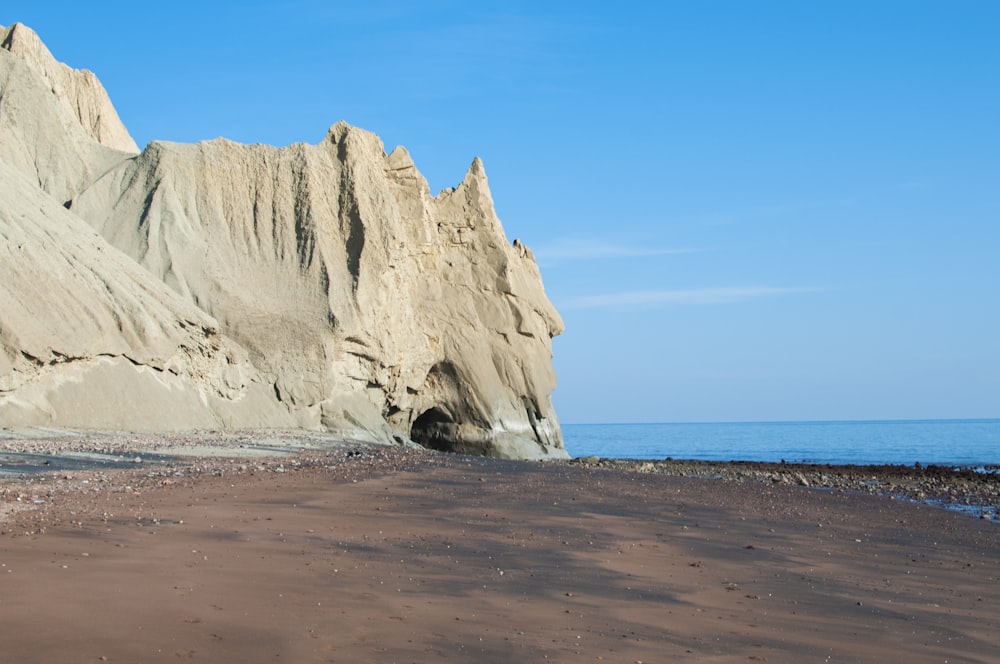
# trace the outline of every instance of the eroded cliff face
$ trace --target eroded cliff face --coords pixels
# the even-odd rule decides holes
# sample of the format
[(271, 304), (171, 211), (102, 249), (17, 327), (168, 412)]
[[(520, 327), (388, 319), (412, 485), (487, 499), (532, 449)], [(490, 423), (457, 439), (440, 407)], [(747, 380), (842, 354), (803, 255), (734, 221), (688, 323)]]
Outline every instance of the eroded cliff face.
[[(175, 360), (173, 373), (203, 405), (198, 413), (219, 426), (294, 426), (321, 428), (356, 438), (417, 442), (438, 449), (523, 458), (565, 456), (550, 395), (556, 383), (551, 364), (551, 338), (563, 329), (558, 315), (547, 299), (532, 254), (520, 242), (509, 243), (495, 214), (483, 165), (477, 158), (459, 185), (434, 196), (403, 147), (387, 153), (376, 135), (338, 122), (318, 145), (298, 144), (283, 148), (237, 144), (223, 139), (191, 145), (155, 142), (136, 155), (118, 131), (95, 129), (88, 114), (73, 115), (66, 107), (92, 107), (96, 101), (64, 103), (53, 85), (45, 101), (46, 71), (62, 71), (46, 60), (47, 49), (29, 48), (35, 63), (0, 50), (0, 100), (14, 98), (21, 109), (44, 105), (34, 134), (5, 120), (5, 104), (0, 104), (0, 159), (27, 179), (21, 184), (55, 200), (44, 215), (62, 227), (85, 220), (108, 250), (154, 278), (143, 282), (170, 311), (164, 321), (187, 321), (199, 340), (216, 339), (200, 347), (184, 328), (156, 336), (157, 362), (131, 358), (128, 348), (147, 346), (143, 338), (104, 337), (73, 357), (127, 356), (135, 367), (166, 366), (181, 348), (219, 370), (194, 370)], [(29, 395), (23, 378), (0, 383), (0, 424), (4, 423), (4, 404)], [(6, 358), (25, 357), (22, 346), (4, 319), (0, 328)], [(103, 307), (134, 298), (126, 287)], [(63, 418), (58, 408), (43, 409), (55, 423)], [(89, 100), (92, 85), (71, 88)], [(78, 259), (86, 266), (101, 259), (88, 255)], [(14, 373), (9, 359), (0, 372)], [(9, 214), (0, 221), (14, 228)], [(117, 428), (136, 428), (125, 420)]]
[(253, 362), (273, 384), (276, 396), (306, 425), (348, 431), (360, 426), (383, 435), (409, 437), (431, 447), (474, 452), (525, 455), (532, 451), (518, 440), (553, 451), (561, 448), (558, 425), (547, 396), (555, 386), (549, 340), (561, 331), (561, 322), (544, 295), (533, 259), (524, 247), (509, 244), (496, 217), (482, 164), (476, 159), (459, 186), (434, 197), (402, 147), (387, 156), (377, 136), (339, 122), (319, 145), (300, 144), (280, 149), (219, 140), (193, 145), (153, 143), (140, 155), (108, 173), (74, 200), (70, 209), (92, 224), (106, 239), (218, 320), (224, 333), (249, 350)]
[(55, 426), (149, 431), (220, 427), (230, 423), (246, 427), (292, 425), (292, 419), (273, 400), (268, 384), (262, 382), (246, 351), (221, 334), (216, 320), (165, 286), (127, 256), (110, 246), (89, 226), (0, 160), (0, 419), (0, 425), (12, 427)]

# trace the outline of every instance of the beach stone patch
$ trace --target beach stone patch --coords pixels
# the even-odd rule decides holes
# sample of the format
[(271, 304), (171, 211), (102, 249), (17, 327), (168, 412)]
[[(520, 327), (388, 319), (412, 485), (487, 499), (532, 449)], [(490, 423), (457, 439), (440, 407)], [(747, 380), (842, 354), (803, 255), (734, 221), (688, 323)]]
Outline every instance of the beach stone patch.
[(712, 478), (741, 483), (751, 482), (854, 492), (922, 502), (995, 521), (1000, 513), (1000, 473), (997, 468), (976, 469), (935, 465), (847, 465), (805, 464), (740, 461), (727, 462), (668, 459), (657, 460), (641, 459), (611, 459), (589, 456), (570, 460), (564, 463), (621, 472), (654, 473), (682, 477)]

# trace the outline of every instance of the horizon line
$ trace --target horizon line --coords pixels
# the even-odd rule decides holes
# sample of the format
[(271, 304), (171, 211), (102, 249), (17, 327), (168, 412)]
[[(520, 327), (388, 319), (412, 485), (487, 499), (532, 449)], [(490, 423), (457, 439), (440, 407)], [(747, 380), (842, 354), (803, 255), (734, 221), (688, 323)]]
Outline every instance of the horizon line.
[(632, 422), (561, 422), (560, 426), (638, 426), (661, 425), (690, 425), (763, 424), (841, 424), (864, 423), (908, 423), (951, 422), (1000, 422), (1000, 417), (961, 417), (957, 418), (908, 418), (886, 419), (834, 419), (780, 420), (740, 420), (664, 421)]

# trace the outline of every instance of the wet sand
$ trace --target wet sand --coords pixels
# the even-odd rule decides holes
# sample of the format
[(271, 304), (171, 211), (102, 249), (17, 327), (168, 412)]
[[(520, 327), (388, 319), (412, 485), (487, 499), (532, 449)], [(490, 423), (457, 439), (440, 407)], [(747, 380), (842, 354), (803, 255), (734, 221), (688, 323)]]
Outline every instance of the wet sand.
[(994, 662), (1000, 649), (1000, 525), (915, 503), (808, 487), (671, 476), (574, 465), (512, 462), (385, 449), (329, 453), (266, 462), (206, 461), (196, 468), (72, 472), (32, 483), (8, 482), (0, 486), (0, 622), (3, 626), (3, 661), (20, 662), (379, 662), (664, 662), (830, 661), (835, 662)]

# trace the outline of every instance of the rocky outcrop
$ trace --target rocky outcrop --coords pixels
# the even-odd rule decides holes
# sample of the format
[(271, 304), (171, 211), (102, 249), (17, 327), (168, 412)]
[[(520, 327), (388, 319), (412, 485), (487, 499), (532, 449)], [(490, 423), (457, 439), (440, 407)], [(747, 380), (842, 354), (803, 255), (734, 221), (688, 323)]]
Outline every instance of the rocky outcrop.
[[(0, 51), (0, 164), (17, 173), (17, 188), (33, 189), (44, 224), (29, 209), (0, 216), (0, 249), (8, 252), (17, 285), (10, 290), (21, 306), (14, 325), (0, 320), (0, 424), (44, 412), (51, 422), (69, 424), (63, 400), (67, 364), (125, 361), (133, 374), (153, 377), (183, 403), (174, 408), (190, 426), (294, 426), (323, 429), (354, 438), (416, 442), (437, 449), (512, 457), (566, 456), (550, 396), (556, 380), (551, 365), (551, 339), (563, 326), (547, 299), (531, 252), (518, 242), (509, 243), (497, 218), (482, 163), (476, 158), (458, 187), (433, 195), (403, 147), (387, 154), (376, 135), (338, 122), (320, 144), (277, 148), (218, 140), (191, 145), (153, 142), (140, 154), (131, 153), (126, 131), (91, 122), (95, 114), (66, 110), (101, 106), (89, 86), (49, 83), (76, 79), (54, 66), (40, 41), (33, 46), (22, 28), (3, 32), (10, 52)], [(92, 426), (135, 429), (138, 422), (98, 409)], [(59, 281), (58, 296), (39, 310), (40, 294), (30, 285)], [(37, 337), (24, 327), (29, 319), (53, 331)], [(74, 269), (52, 272), (50, 254)], [(50, 245), (30, 235), (27, 225), (49, 236)], [(87, 321), (79, 335), (67, 320)], [(31, 258), (17, 254), (29, 239)], [(37, 106), (35, 127), (24, 119)], [(70, 95), (97, 101), (65, 103)], [(43, 374), (55, 377), (42, 390)]]
[(340, 122), (319, 145), (300, 144), (281, 149), (218, 140), (196, 145), (153, 143), (139, 156), (111, 171), (72, 202), (71, 210), (90, 222), (106, 239), (219, 321), (224, 332), (250, 351), (252, 360), (273, 383), (275, 392), (305, 425), (347, 431), (360, 426), (447, 449), (488, 453), (500, 446), (520, 456), (530, 453), (518, 441), (559, 449), (559, 429), (547, 397), (554, 384), (548, 340), (562, 330), (559, 318), (543, 295), (536, 267), (527, 252), (507, 242), (494, 212), (483, 166), (476, 159), (459, 186), (434, 197), (403, 148), (387, 156), (378, 137)]

